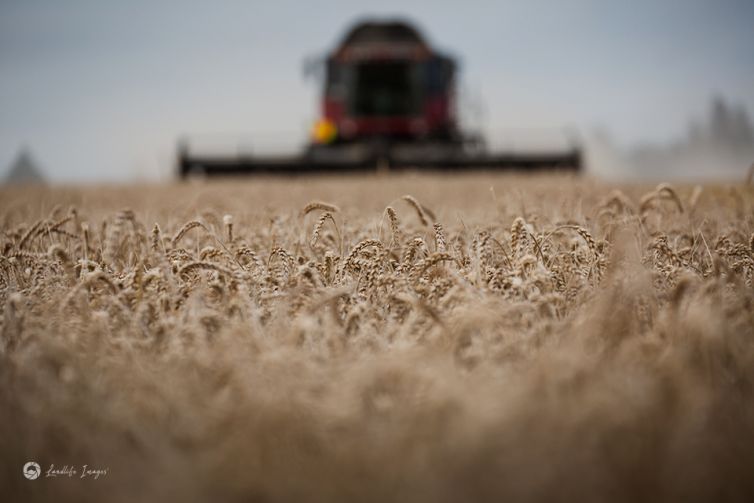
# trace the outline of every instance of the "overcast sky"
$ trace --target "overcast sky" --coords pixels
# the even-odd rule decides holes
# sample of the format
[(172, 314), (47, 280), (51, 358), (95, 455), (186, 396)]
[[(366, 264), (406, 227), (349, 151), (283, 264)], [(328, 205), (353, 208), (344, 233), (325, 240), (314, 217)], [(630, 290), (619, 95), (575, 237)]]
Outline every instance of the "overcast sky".
[(480, 122), (491, 131), (513, 128), (554, 129), (572, 125), (584, 133), (602, 127), (623, 145), (671, 139), (682, 135), (690, 118), (703, 115), (713, 94), (720, 94), (754, 112), (754, 2), (750, 0), (650, 0), (476, 1), (320, 1), (306, 2), (210, 1), (0, 0), (0, 173), (4, 172), (22, 145), (29, 146), (44, 170), (56, 180), (124, 180), (167, 172), (177, 137), (183, 133), (245, 134), (271, 142), (300, 136), (316, 113), (317, 83), (302, 79), (303, 58), (320, 55), (332, 47), (352, 21), (370, 14), (404, 16), (417, 22), (432, 43), (461, 58), (464, 95), (485, 106)]

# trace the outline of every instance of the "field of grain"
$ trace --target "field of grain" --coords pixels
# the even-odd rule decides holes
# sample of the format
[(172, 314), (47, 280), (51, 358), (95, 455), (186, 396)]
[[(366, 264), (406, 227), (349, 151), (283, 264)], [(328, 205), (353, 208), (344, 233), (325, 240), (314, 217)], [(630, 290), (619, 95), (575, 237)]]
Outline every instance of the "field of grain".
[[(754, 188), (750, 185), (613, 185), (585, 178), (477, 174), (465, 176), (396, 176), (234, 181), (157, 186), (0, 189), (0, 306), (0, 492), (2, 501), (449, 502), (478, 501), (754, 501)], [(37, 480), (25, 480), (21, 469), (27, 461), (38, 461), (43, 472)], [(51, 465), (77, 469), (76, 476), (46, 477)], [(84, 465), (108, 470), (100, 478), (80, 477)]]

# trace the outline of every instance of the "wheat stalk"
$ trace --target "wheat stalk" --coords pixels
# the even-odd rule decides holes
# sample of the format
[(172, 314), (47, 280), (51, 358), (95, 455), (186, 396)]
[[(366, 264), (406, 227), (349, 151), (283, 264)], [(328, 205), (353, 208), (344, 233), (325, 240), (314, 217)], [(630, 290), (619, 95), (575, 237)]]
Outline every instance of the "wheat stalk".
[(409, 205), (413, 207), (422, 225), (426, 226), (430, 225), (429, 221), (427, 217), (427, 211), (413, 196), (409, 195), (405, 195), (401, 197), (405, 201), (409, 203)]
[(339, 212), (339, 208), (335, 205), (319, 201), (311, 201), (300, 211), (300, 216), (303, 217), (313, 211), (318, 210), (324, 211), (332, 213)]
[(184, 224), (172, 239), (171, 244), (174, 249), (180, 241), (186, 234), (186, 233), (195, 228), (199, 227), (209, 234), (211, 234), (208, 228), (201, 222), (197, 220), (193, 220)]

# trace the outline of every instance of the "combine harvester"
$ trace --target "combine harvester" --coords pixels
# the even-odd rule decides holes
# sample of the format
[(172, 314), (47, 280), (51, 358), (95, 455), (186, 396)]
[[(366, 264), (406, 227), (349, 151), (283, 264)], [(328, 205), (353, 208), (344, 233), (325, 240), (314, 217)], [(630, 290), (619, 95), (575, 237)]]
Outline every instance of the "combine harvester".
[(362, 22), (352, 28), (340, 44), (326, 59), (324, 88), (321, 105), (321, 119), (313, 126), (311, 143), (298, 154), (285, 156), (265, 156), (249, 154), (223, 155), (196, 155), (187, 141), (181, 142), (178, 150), (178, 167), (181, 178), (195, 173), (210, 175), (340, 173), (363, 171), (413, 169), (452, 170), (487, 169), (491, 170), (512, 169), (524, 170), (545, 169), (579, 171), (582, 165), (581, 150), (575, 145), (565, 150), (488, 152), (479, 137), (459, 131), (455, 110), (456, 63), (453, 59), (434, 50), (414, 27), (403, 21), (386, 22)]

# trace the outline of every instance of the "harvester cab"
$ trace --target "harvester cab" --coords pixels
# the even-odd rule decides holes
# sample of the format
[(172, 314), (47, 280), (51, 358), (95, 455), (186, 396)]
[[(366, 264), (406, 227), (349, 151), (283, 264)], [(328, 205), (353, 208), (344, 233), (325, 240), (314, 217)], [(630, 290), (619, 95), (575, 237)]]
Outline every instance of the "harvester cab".
[(456, 137), (456, 128), (453, 103), (454, 95), (455, 62), (450, 58), (431, 50), (416, 30), (403, 23), (378, 24), (365, 22), (352, 30), (338, 47), (327, 59), (326, 81), (322, 106), (322, 118), (315, 128), (315, 138), (319, 143), (356, 142), (375, 137), (398, 141), (424, 141), (429, 140), (450, 141)]
[(378, 168), (394, 170), (405, 169), (467, 170), (477, 168), (492, 169), (556, 169), (579, 170), (581, 166), (581, 150), (574, 145), (564, 151), (538, 152), (509, 151), (493, 153), (482, 148), (478, 137), (459, 131), (456, 113), (456, 82), (457, 66), (454, 59), (433, 49), (415, 27), (403, 21), (376, 22), (368, 21), (355, 25), (325, 60), (320, 117), (312, 127), (310, 143), (302, 152), (288, 156), (228, 155), (203, 155), (193, 152), (188, 142), (181, 142), (178, 155), (179, 174), (184, 177), (192, 173), (219, 175), (254, 173), (279, 174), (372, 171)]

